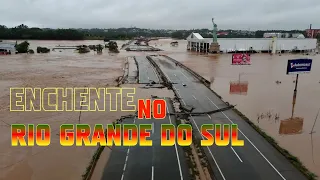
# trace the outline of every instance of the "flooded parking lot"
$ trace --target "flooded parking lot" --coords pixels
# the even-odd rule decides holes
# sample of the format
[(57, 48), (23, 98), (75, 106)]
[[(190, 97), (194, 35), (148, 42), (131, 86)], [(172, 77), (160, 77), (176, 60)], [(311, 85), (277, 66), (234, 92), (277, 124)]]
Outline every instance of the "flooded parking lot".
[[(294, 155), (298, 157), (308, 169), (320, 176), (320, 154), (316, 152), (320, 152), (320, 124), (319, 120), (315, 125), (313, 131), (315, 133), (310, 134), (314, 124), (317, 113), (320, 107), (320, 55), (313, 56), (295, 55), (277, 55), (271, 56), (267, 54), (256, 54), (251, 56), (252, 65), (248, 66), (237, 66), (231, 65), (231, 54), (215, 55), (210, 55), (200, 54), (193, 52), (186, 52), (186, 41), (179, 41), (179, 47), (170, 47), (171, 40), (160, 40), (157, 45), (162, 44), (162, 49), (167, 50), (161, 53), (166, 54), (183, 63), (204, 77), (212, 82), (211, 88), (219, 94), (224, 100), (233, 104), (253, 122), (261, 128), (278, 142), (280, 146), (288, 150)], [(286, 75), (287, 60), (296, 58), (309, 58), (313, 59), (312, 69), (310, 74), (303, 74), (299, 76), (296, 106), (295, 107), (295, 117), (303, 118), (303, 125), (300, 120), (287, 122), (281, 120), (291, 118), (293, 92), (295, 84), (294, 82), (296, 77), (293, 75)], [(239, 73), (241, 82), (239, 85)], [(288, 129), (286, 132), (282, 129)]]

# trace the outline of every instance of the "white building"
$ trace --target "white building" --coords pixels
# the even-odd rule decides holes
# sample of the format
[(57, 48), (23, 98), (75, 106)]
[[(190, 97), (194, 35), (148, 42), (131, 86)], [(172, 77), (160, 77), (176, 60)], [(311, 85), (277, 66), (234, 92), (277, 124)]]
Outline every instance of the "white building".
[[(298, 50), (302, 51), (307, 50), (315, 50), (317, 45), (317, 39), (301, 38), (242, 38), (218, 38), (217, 40), (220, 47), (220, 51), (225, 53), (229, 52), (238, 51), (249, 51), (251, 50), (259, 52), (272, 52), (274, 53), (278, 51), (287, 51)], [(214, 42), (212, 38), (204, 38), (198, 33), (191, 33), (187, 38), (188, 43), (187, 45), (187, 49), (190, 50), (202, 52), (209, 52), (210, 43)]]
[(280, 38), (282, 37), (282, 33), (264, 33), (263, 36), (265, 38), (271, 38), (275, 37)]

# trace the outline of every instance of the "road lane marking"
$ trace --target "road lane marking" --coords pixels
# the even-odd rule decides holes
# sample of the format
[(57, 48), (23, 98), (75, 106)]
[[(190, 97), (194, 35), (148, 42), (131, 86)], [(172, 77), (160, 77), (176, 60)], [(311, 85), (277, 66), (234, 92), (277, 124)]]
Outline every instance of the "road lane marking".
[(166, 77), (169, 81), (169, 82), (173, 83), (172, 82), (168, 75), (164, 72), (163, 72)]
[(179, 93), (177, 92), (180, 90), (173, 87), (176, 91), (177, 93), (178, 99), (179, 97), (185, 106), (186, 104), (184, 100), (183, 100)]
[(126, 168), (126, 164), (125, 162), (123, 169), (124, 172)]
[[(126, 168), (126, 166), (128, 159), (130, 151), (130, 147), (129, 145), (127, 152), (125, 161), (123, 169), (123, 171), (121, 179), (122, 180), (124, 179), (124, 175)], [(135, 124), (135, 119), (137, 118), (134, 118), (134, 122)]]
[(121, 180), (123, 180), (125, 171), (126, 170), (126, 166), (129, 154), (130, 150), (130, 146), (129, 145), (127, 152), (126, 159), (124, 164), (123, 171), (122, 175)]
[[(208, 146), (207, 147), (207, 148), (209, 152), (217, 167), (223, 179), (224, 180), (226, 180), (219, 166), (212, 153)], [(198, 126), (195, 122), (194, 118), (193, 118), (191, 114), (190, 116), (192, 119), (194, 123), (195, 124), (198, 131), (202, 138), (203, 140), (204, 138), (201, 132), (200, 131)], [(177, 95), (181, 97), (179, 93), (178, 92), (177, 90)], [(170, 116), (169, 117), (170, 119)]]
[[(181, 168), (180, 161), (179, 157), (176, 142), (175, 145), (175, 149), (178, 163), (180, 174), (181, 180), (183, 180), (183, 177)], [(171, 116), (169, 115), (168, 118), (169, 116), (169, 120), (171, 124), (173, 124), (171, 120)], [(167, 106), (166, 109), (167, 107), (167, 113), (169, 114), (169, 110)]]
[(148, 79), (149, 80), (150, 80), (149, 76)]
[(193, 95), (192, 95), (195, 100), (196, 100), (196, 97)]
[(173, 75), (176, 76), (176, 74)]
[(208, 119), (212, 119), (210, 115), (208, 113), (207, 116), (210, 118)]
[[(238, 129), (239, 131), (247, 140), (259, 153), (269, 164), (278, 174), (283, 180), (286, 180), (282, 175), (274, 166), (261, 152), (251, 141), (240, 129), (239, 127)], [(221, 112), (231, 123), (236, 124), (223, 112)], [(215, 106), (219, 109), (219, 108), (210, 98), (206, 96), (209, 101)]]
[(190, 80), (181, 70), (180, 72), (189, 80)]
[(152, 166), (152, 175), (151, 179), (154, 180), (154, 166)]
[(185, 101), (181, 98), (181, 99), (184, 104), (185, 105), (186, 105)]
[[(224, 180), (226, 180), (217, 162), (208, 146), (207, 147), (207, 148), (209, 152), (217, 167), (223, 179)], [(194, 119), (192, 116), (192, 115), (189, 116), (193, 119), (192, 120), (196, 126), (197, 129), (202, 138), (203, 140), (204, 138), (202, 134), (199, 129), (199, 128)]]
[(233, 148), (233, 147), (230, 146), (232, 150), (233, 151), (240, 161), (240, 162), (244, 162), (242, 160)]
[(158, 81), (160, 81), (160, 77), (159, 76), (156, 72), (154, 68), (156, 68), (151, 64), (150, 64), (153, 70), (153, 71), (158, 79)]

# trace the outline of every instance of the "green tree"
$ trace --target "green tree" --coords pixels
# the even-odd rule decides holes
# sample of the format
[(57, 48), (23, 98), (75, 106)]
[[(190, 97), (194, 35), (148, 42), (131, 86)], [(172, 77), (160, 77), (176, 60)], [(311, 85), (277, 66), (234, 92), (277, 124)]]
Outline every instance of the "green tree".
[(119, 53), (118, 47), (116, 42), (114, 41), (110, 41), (108, 44), (109, 51), (117, 53)]
[(30, 44), (26, 41), (23, 42), (19, 44), (16, 44), (15, 47), (19, 54), (20, 53), (28, 53), (29, 47)]
[(96, 46), (96, 49), (98, 53), (101, 53), (103, 49), (103, 46), (100, 44)]
[(184, 39), (185, 38), (183, 32), (181, 31), (176, 31), (172, 33), (171, 36), (172, 38), (179, 39)]

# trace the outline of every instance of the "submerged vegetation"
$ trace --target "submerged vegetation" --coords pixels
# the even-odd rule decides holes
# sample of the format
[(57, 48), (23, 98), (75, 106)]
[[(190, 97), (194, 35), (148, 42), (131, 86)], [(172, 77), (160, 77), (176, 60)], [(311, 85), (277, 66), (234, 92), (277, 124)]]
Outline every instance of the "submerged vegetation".
[(45, 47), (37, 47), (37, 53), (49, 53), (50, 51), (51, 50)]
[(99, 43), (96, 47), (96, 51), (99, 53), (101, 53), (103, 49), (103, 46), (100, 44)]
[(19, 44), (16, 43), (15, 47), (17, 52), (20, 53), (28, 53), (29, 47), (30, 44), (26, 41), (23, 42)]
[(90, 52), (90, 51), (89, 47), (85, 45), (80, 45), (82, 46), (78, 46), (77, 49), (79, 53), (86, 53)]
[(116, 42), (115, 41), (111, 41), (108, 43), (108, 47), (110, 52), (119, 53), (118, 46)]
[(99, 52), (97, 53), (101, 53), (104, 48), (103, 45), (99, 44), (97, 45), (90, 45), (88, 46), (90, 50), (93, 50)]
[(30, 49), (28, 50), (28, 54), (34, 54), (35, 53), (34, 50)]

